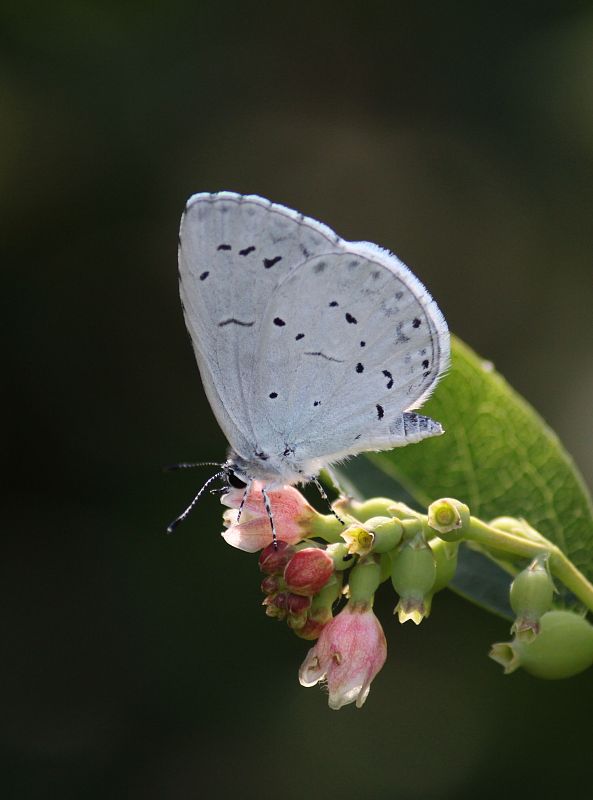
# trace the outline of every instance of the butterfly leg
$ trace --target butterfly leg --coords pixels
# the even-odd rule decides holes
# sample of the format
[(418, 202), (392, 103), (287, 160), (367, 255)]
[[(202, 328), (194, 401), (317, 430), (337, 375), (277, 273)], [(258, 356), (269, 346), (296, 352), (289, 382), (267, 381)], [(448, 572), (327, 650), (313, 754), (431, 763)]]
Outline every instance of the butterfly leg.
[(245, 488), (242, 499), (239, 506), (238, 510), (237, 519), (237, 525), (240, 521), (245, 502), (251, 487), (251, 484), (248, 484)]
[(319, 481), (316, 476), (312, 476), (310, 479), (316, 486), (323, 500), (327, 502), (331, 512), (344, 526), (346, 522), (339, 516), (333, 508), (329, 499), (322, 485)]
[(278, 547), (276, 530), (271, 508), (270, 500), (264, 487), (262, 487), (262, 493), (264, 505), (269, 518), (271, 527), (274, 549)]

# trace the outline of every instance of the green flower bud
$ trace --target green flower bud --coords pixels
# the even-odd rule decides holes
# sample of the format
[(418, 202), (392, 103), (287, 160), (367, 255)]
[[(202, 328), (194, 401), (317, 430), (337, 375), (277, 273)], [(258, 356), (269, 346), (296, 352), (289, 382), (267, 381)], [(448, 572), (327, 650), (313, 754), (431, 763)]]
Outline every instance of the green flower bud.
[(389, 509), (393, 504), (393, 500), (387, 498), (377, 497), (361, 502), (348, 498), (341, 498), (332, 505), (339, 515), (346, 514), (351, 515), (361, 522), (365, 522), (375, 516), (387, 516), (389, 513)]
[(376, 553), (385, 553), (395, 548), (401, 541), (403, 534), (403, 528), (401, 522), (396, 518), (381, 516), (376, 516), (366, 521), (365, 527), (374, 534), (374, 538), (372, 550)]
[(554, 587), (546, 566), (546, 555), (535, 557), (533, 562), (527, 568), (517, 575), (510, 587), (510, 604), (517, 617), (511, 629), (511, 633), (515, 634), (517, 638), (526, 641), (530, 641), (539, 633), (541, 616), (552, 607)]
[(390, 515), (398, 519), (403, 520), (414, 519), (421, 520), (423, 515), (402, 502), (391, 502), (387, 510)]
[(349, 595), (351, 603), (356, 604), (372, 604), (373, 596), (380, 584), (381, 572), (380, 563), (372, 556), (359, 561), (352, 570), (349, 577)]
[(433, 595), (444, 588), (450, 583), (454, 576), (457, 568), (459, 543), (446, 541), (440, 538), (435, 538), (430, 541), (430, 547), (435, 561), (436, 571), (435, 580), (430, 592)]
[(392, 564), (391, 553), (383, 553), (379, 555), (380, 571), (380, 584), (387, 580), (391, 576)]
[(593, 663), (593, 626), (583, 617), (571, 611), (553, 610), (546, 613), (540, 619), (540, 634), (530, 641), (515, 640), (511, 642), (493, 644), (489, 656), (503, 666), (506, 675), (521, 667), (533, 676), (545, 679), (558, 679), (570, 677), (583, 671)]
[(523, 519), (519, 519), (511, 517), (499, 517), (492, 520), (489, 524), (490, 526), (511, 534), (539, 542), (546, 543), (547, 540), (536, 530), (532, 527)]
[(346, 543), (342, 542), (339, 542), (327, 545), (326, 550), (333, 560), (334, 564), (334, 569), (341, 571), (347, 569), (352, 566), (353, 561)]
[(524, 523), (520, 520), (516, 518), (503, 516), (492, 519), (489, 523), (490, 526), (518, 536), (525, 536)]
[(421, 533), (412, 540), (406, 541), (395, 554), (393, 560), (391, 577), (393, 586), (401, 598), (393, 613), (398, 613), (400, 624), (410, 620), (418, 625), (426, 615), (426, 600), (435, 582), (436, 574), (436, 563), (431, 550)]
[(424, 539), (425, 524), (421, 518), (410, 518), (400, 520), (403, 532), (403, 539), (406, 541), (410, 541), (419, 536)]
[(442, 498), (432, 503), (428, 509), (428, 526), (439, 534), (440, 537), (447, 541), (458, 541), (463, 538), (463, 531), (469, 526), (470, 518), (470, 514), (468, 506), (454, 499), (448, 498)]

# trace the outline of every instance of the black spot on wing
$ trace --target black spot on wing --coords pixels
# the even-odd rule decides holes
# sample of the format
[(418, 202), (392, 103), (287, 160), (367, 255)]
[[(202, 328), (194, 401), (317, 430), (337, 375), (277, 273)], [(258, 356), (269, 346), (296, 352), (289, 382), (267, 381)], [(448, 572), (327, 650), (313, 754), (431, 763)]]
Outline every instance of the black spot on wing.
[(364, 347), (366, 346), (366, 342), (364, 341), (360, 341), (360, 347)]
[(270, 393), (269, 396), (270, 399), (274, 399), (278, 397), (278, 396), (277, 392), (274, 391)]
[(348, 312), (344, 315), (346, 320), (349, 324), (357, 324), (357, 319), (352, 315)]
[(414, 318), (412, 322), (412, 326), (415, 328), (418, 328), (421, 324), (421, 320), (418, 318)]
[(356, 366), (356, 372), (359, 374), (363, 373), (364, 369), (364, 368), (363, 364), (359, 362)]
[(382, 373), (388, 380), (388, 382), (386, 386), (387, 390), (392, 388), (394, 383), (392, 375), (388, 370), (383, 370)]
[(339, 359), (329, 356), (320, 351), (313, 352), (304, 352), (305, 355), (313, 356), (317, 356), (329, 361), (337, 363), (343, 363), (343, 361)]
[(248, 255), (256, 249), (255, 246), (249, 246), (239, 251), (239, 255), (243, 256), (247, 256)]
[(232, 318), (222, 321), (218, 325), (218, 327), (224, 327), (230, 324), (235, 324), (244, 327), (250, 327), (254, 325), (254, 321), (248, 322), (238, 320), (234, 318)]
[(286, 324), (286, 322), (282, 319), (278, 317), (276, 317), (273, 321), (276, 326), (281, 327), (285, 326)]
[(378, 404), (376, 406), (377, 413), (377, 417), (379, 420), (383, 419), (384, 415), (384, 410), (382, 406)]
[(429, 361), (430, 360), (426, 359), (422, 361), (422, 366), (424, 370), (428, 369), (429, 365)]
[(336, 307), (340, 304), (336, 301), (334, 300), (329, 303), (329, 307)]
[(201, 281), (203, 281), (208, 277), (209, 273), (209, 271), (205, 271), (199, 276)]
[(300, 333), (296, 335), (295, 338), (296, 341), (301, 340), (305, 335), (304, 333)]
[(398, 322), (396, 329), (396, 344), (402, 344), (410, 341), (409, 337), (403, 332), (403, 322)]
[(217, 248), (218, 251), (229, 251), (232, 249), (231, 245), (227, 244), (220, 244)]
[(265, 268), (268, 269), (275, 265), (277, 263), (282, 260), (282, 256), (277, 256), (275, 257), (270, 259), (266, 258), (263, 259), (263, 263)]

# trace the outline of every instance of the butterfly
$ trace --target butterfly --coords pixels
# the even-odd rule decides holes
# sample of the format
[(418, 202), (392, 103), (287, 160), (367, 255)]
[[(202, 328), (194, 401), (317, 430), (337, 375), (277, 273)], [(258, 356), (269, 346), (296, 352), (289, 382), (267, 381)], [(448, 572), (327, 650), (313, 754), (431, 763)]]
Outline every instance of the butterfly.
[(443, 315), (420, 280), (392, 253), (369, 242), (346, 242), (326, 225), (258, 196), (226, 192), (194, 194), (188, 201), (181, 222), (179, 242), (179, 280), (181, 303), (206, 395), (231, 448), (220, 472), (210, 478), (186, 510), (169, 527), (169, 532), (185, 517), (206, 487), (216, 478), (225, 477), (229, 486), (247, 490), (255, 479), (263, 484), (262, 494), (275, 533), (267, 491), (281, 486), (316, 481), (320, 470), (360, 452), (391, 449), (444, 433), (440, 423), (414, 412), (430, 395), (449, 363), (449, 332)]

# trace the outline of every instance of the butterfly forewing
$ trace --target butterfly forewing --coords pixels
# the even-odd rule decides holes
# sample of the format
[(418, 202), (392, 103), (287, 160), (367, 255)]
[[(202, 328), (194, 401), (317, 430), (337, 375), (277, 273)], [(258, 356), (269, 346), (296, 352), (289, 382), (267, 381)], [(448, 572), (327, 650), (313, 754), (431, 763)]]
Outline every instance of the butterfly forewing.
[(234, 450), (249, 458), (258, 438), (258, 411), (251, 408), (256, 355), (265, 308), (270, 296), (283, 277), (296, 265), (313, 255), (332, 249), (333, 231), (318, 223), (304, 224), (303, 216), (256, 196), (243, 196), (228, 192), (215, 194), (200, 193), (189, 200), (181, 222), (179, 254), (180, 293), (187, 327), (191, 337), (205, 390), (215, 415)]

